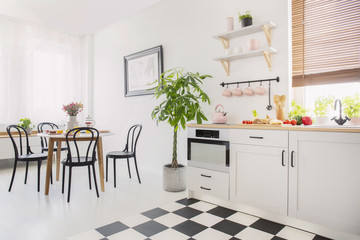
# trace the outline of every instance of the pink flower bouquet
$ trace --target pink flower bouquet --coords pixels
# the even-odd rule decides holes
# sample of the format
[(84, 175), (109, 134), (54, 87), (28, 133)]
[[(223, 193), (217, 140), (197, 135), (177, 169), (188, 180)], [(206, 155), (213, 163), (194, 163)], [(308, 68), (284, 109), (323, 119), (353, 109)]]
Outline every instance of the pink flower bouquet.
[(68, 114), (66, 115), (73, 116), (77, 116), (77, 114), (81, 112), (83, 109), (83, 104), (80, 102), (71, 102), (70, 104), (64, 105), (63, 106), (62, 110)]

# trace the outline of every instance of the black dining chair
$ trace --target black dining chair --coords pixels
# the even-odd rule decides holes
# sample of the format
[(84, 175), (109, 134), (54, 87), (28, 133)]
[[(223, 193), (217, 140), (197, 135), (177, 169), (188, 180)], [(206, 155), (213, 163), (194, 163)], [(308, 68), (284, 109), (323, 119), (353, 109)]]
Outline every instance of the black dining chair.
[[(27, 180), (29, 162), (33, 162), (37, 161), (38, 167), (37, 182), (37, 187), (39, 193), (40, 189), (40, 173), (41, 165), (42, 161), (47, 159), (47, 153), (33, 153), (30, 148), (28, 134), (24, 128), (17, 125), (9, 125), (6, 130), (10, 138), (14, 148), (15, 156), (14, 167), (9, 189), (8, 188), (9, 193), (11, 190), (15, 175), (18, 161), (26, 162), (25, 179), (24, 184), (26, 184)], [(18, 142), (13, 138), (17, 136)]]
[[(49, 122), (41, 122), (43, 123), (39, 123), (37, 127), (39, 133), (42, 133), (49, 129), (59, 129), (59, 128), (56, 124)], [(40, 137), (41, 145), (42, 152), (48, 152), (48, 143), (46, 137)], [(60, 162), (60, 159), (56, 158), (56, 179), (58, 182), (59, 178)], [(66, 151), (69, 149), (65, 146), (61, 146), (61, 151)], [(55, 154), (57, 151), (58, 146), (56, 144), (53, 150)]]
[(108, 181), (108, 160), (109, 158), (113, 158), (114, 178), (114, 186), (116, 189), (116, 160), (119, 159), (127, 159), (127, 164), (128, 168), (129, 178), (131, 178), (131, 174), (129, 162), (129, 158), (133, 158), (134, 160), (135, 168), (136, 170), (139, 183), (141, 183), (138, 170), (136, 156), (136, 152), (137, 142), (139, 137), (142, 130), (142, 125), (140, 124), (136, 124), (131, 127), (128, 131), (127, 137), (127, 141), (125, 147), (123, 151), (114, 151), (107, 153), (106, 158), (106, 181)]
[[(96, 153), (96, 149), (98, 142), (99, 137), (99, 133), (97, 129), (88, 127), (79, 127), (71, 130), (67, 132), (66, 137), (66, 142), (68, 149), (67, 158), (62, 161), (63, 166), (62, 187), (62, 193), (64, 193), (65, 168), (65, 166), (69, 167), (68, 191), (68, 195), (67, 202), (71, 201), (70, 200), (71, 181), (72, 173), (72, 167), (88, 167), (89, 181), (89, 187), (91, 190), (91, 176), (90, 167), (92, 167), (95, 187), (97, 196), (99, 198), (99, 194), (97, 185), (95, 169)], [(79, 139), (84, 131), (88, 133), (87, 141), (88, 145), (86, 149), (86, 156), (81, 156), (78, 144), (79, 141), (83, 141), (83, 139)], [(74, 144), (70, 144), (71, 141)]]

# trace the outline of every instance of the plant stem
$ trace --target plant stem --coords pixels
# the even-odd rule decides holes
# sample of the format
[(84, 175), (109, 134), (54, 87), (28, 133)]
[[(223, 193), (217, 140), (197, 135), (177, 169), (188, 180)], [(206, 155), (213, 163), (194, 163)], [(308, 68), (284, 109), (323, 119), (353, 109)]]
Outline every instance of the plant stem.
[(177, 133), (176, 126), (174, 126), (174, 130), (173, 143), (173, 150), (172, 163), (171, 167), (173, 168), (177, 168), (178, 167), (177, 156)]

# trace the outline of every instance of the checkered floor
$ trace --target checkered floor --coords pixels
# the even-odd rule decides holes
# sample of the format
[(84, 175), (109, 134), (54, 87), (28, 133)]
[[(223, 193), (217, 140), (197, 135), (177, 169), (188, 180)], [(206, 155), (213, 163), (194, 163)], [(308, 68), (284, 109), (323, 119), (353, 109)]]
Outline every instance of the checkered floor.
[(68, 240), (146, 240), (150, 239), (155, 240), (234, 240), (238, 239), (247, 240), (280, 240), (284, 239), (319, 240), (330, 240), (326, 238), (307, 232), (277, 223), (239, 212), (194, 199), (181, 199), (181, 200), (142, 213), (95, 229), (75, 236), (69, 237)]

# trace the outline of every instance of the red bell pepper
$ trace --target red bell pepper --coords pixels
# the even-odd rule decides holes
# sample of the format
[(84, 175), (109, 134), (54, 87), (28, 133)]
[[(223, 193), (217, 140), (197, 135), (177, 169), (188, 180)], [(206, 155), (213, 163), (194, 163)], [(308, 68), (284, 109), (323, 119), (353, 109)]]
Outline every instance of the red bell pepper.
[(312, 125), (312, 119), (310, 117), (304, 116), (306, 117), (302, 117), (302, 121), (304, 125)]

